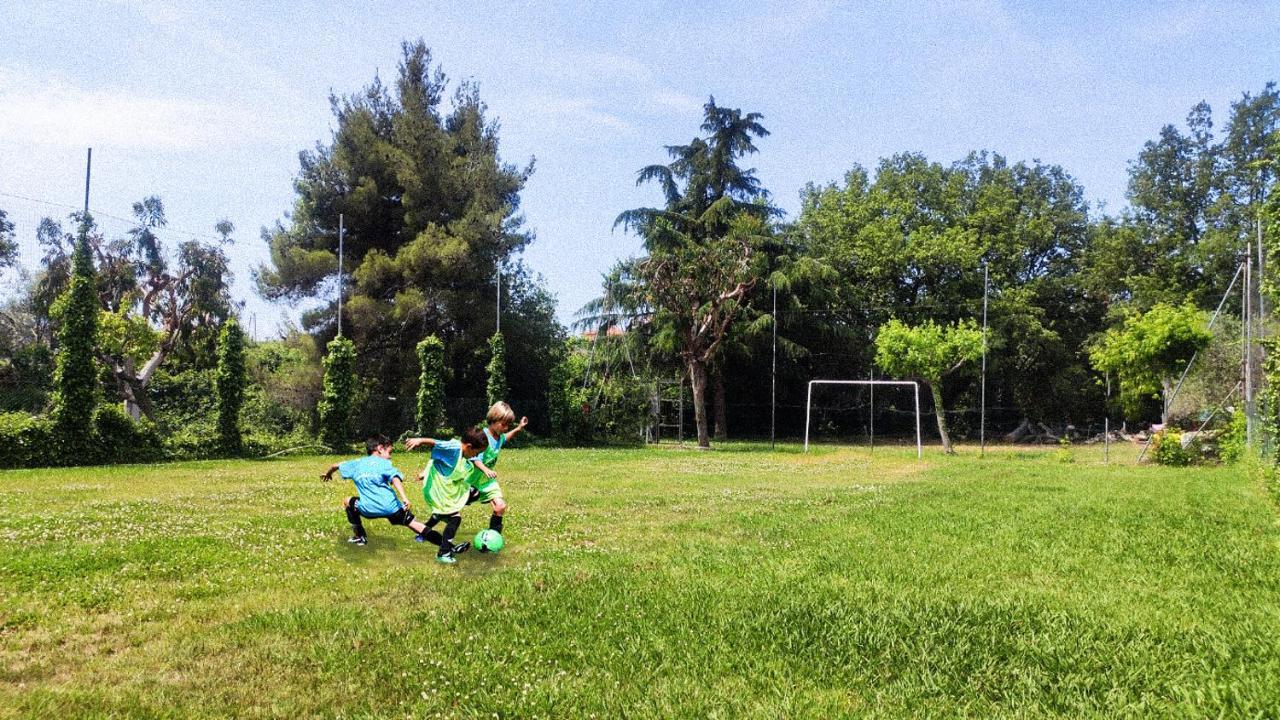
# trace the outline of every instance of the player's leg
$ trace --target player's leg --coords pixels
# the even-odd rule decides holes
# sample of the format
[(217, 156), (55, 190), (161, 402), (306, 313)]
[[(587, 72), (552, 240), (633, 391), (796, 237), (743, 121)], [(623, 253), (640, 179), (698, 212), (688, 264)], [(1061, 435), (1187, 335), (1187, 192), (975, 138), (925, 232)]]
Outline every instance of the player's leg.
[(489, 528), (501, 534), (503, 530), (503, 516), (507, 507), (504, 499), (500, 493), (491, 500), (492, 512), (489, 523)]
[(353, 496), (344, 500), (342, 504), (353, 533), (348, 542), (359, 545), (363, 545), (367, 543), (367, 535), (357, 505), (359, 497)]
[(417, 520), (413, 514), (406, 508), (402, 508), (395, 513), (387, 517), (388, 520), (392, 525), (405, 526), (419, 534), (427, 530), (425, 524)]
[(466, 542), (455, 545), (453, 540), (461, 524), (461, 516), (459, 512), (444, 516), (444, 529), (437, 558), (440, 562), (451, 563), (456, 562), (455, 555), (464, 552), (469, 548), (470, 544)]
[(503, 530), (503, 516), (507, 507), (501, 486), (494, 480), (478, 490), (472, 490), (474, 501), (491, 504), (492, 512), (489, 523), (489, 528), (501, 534)]
[(431, 514), (426, 522), (422, 523), (423, 527), (415, 538), (416, 542), (429, 542), (435, 545), (440, 545), (443, 538), (440, 532), (432, 529), (437, 524), (444, 518), (434, 513)]

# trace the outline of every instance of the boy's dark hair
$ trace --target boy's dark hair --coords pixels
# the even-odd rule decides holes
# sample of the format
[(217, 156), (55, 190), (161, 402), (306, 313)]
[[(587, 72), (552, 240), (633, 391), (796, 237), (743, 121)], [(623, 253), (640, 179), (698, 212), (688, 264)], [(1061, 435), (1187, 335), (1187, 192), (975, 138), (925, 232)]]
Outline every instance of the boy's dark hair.
[(461, 434), (460, 438), (461, 442), (474, 448), (478, 448), (482, 449), (486, 447), (488, 442), (482, 431), (476, 428), (467, 428)]
[(366, 449), (368, 454), (372, 454), (383, 446), (391, 445), (392, 441), (384, 435), (380, 434), (370, 435), (366, 440)]

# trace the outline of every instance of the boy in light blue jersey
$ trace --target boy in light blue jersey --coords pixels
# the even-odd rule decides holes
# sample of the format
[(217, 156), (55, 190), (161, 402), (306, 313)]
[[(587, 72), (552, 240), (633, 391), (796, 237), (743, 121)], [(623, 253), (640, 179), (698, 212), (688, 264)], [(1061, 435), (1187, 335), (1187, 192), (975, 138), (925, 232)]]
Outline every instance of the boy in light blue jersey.
[(528, 425), (528, 418), (523, 416), (514, 428), (515, 414), (509, 403), (498, 401), (491, 406), (486, 415), (487, 426), (483, 431), (487, 442), (485, 448), (480, 454), (480, 464), (473, 462), (474, 467), (468, 475), (467, 480), (471, 488), (467, 503), (481, 502), (492, 504), (492, 513), (489, 524), (490, 529), (501, 534), (503, 530), (503, 516), (508, 506), (494, 470), (500, 450)]
[[(416, 539), (421, 542), (430, 542), (439, 545), (437, 560), (451, 565), (456, 562), (456, 555), (466, 550), (470, 544), (465, 542), (454, 546), (453, 541), (461, 522), (460, 512), (466, 505), (470, 487), (466, 479), (486, 441), (481, 432), (473, 428), (463, 432), (459, 440), (438, 440), (430, 438), (411, 438), (405, 441), (406, 449), (411, 450), (424, 445), (432, 449), (430, 462), (422, 474), (424, 499), (433, 513)], [(442, 533), (429, 529), (439, 522), (446, 524)], [(482, 463), (478, 466), (485, 470)]]
[(342, 504), (353, 533), (348, 542), (362, 546), (367, 544), (367, 535), (361, 518), (385, 518), (393, 525), (404, 525), (419, 533), (425, 530), (426, 526), (414, 518), (402, 484), (402, 475), (389, 460), (393, 443), (384, 435), (376, 435), (368, 438), (366, 442), (367, 456), (331, 465), (320, 477), (325, 481), (330, 480), (334, 472), (339, 472), (342, 478), (353, 480), (359, 495), (345, 499)]

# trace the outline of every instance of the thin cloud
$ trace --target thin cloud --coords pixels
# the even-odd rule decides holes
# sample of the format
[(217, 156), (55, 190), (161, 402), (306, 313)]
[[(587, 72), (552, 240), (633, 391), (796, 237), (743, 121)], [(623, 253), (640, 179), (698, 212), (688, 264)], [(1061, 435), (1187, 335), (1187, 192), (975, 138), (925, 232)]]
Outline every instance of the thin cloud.
[(544, 98), (535, 103), (533, 112), (550, 116), (561, 128), (602, 128), (621, 133), (636, 132), (636, 126), (619, 116), (601, 109), (595, 100), (584, 98)]
[(660, 89), (652, 92), (651, 99), (654, 104), (675, 111), (680, 114), (691, 115), (696, 118), (701, 114), (706, 99), (667, 89)]
[(0, 136), (8, 142), (65, 147), (91, 146), (178, 151), (193, 150), (213, 143), (242, 145), (273, 135), (270, 122), (241, 109), (193, 99), (143, 95), (116, 88), (87, 89), (58, 80), (38, 80), (10, 69), (0, 68)]

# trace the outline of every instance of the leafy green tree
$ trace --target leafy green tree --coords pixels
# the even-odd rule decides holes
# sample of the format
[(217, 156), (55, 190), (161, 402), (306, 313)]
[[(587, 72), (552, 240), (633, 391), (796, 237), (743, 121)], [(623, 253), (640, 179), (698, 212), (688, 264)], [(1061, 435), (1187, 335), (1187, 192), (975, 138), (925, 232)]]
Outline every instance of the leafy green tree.
[(490, 405), (506, 399), (508, 395), (505, 342), (501, 332), (495, 332), (489, 339), (490, 358), (486, 366), (487, 379), (487, 398)]
[(356, 389), (356, 377), (355, 373), (356, 351), (352, 341), (339, 335), (329, 343), (324, 363), (325, 370), (323, 392), (318, 408), (322, 442), (337, 452), (342, 452), (349, 446), (351, 439), (350, 421)]
[(52, 384), (54, 369), (54, 356), (48, 340), (44, 337), (45, 325), (32, 310), (28, 296), (22, 295), (10, 299), (0, 306), (0, 412), (15, 411), (38, 413), (45, 409)]
[(933, 398), (938, 428), (944, 451), (950, 455), (953, 451), (946, 420), (942, 389), (943, 379), (967, 363), (977, 360), (981, 356), (983, 340), (982, 331), (971, 319), (948, 325), (941, 325), (929, 320), (912, 327), (896, 319), (892, 319), (879, 329), (875, 340), (876, 364), (890, 376), (915, 380), (925, 383), (929, 388)]
[(1063, 168), (1039, 163), (1011, 163), (998, 154), (974, 153), (948, 167), (917, 154), (900, 154), (881, 161), (873, 174), (855, 166), (840, 184), (807, 187), (793, 234), (798, 253), (824, 269), (829, 279), (807, 283), (796, 302), (821, 313), (815, 320), (789, 315), (793, 324), (812, 323), (812, 331), (795, 335), (818, 338), (825, 352), (814, 361), (813, 375), (865, 377), (872, 364), (872, 337), (893, 315), (910, 324), (932, 318), (939, 323), (981, 317), (984, 263), (989, 270), (991, 342), (989, 399), (993, 403), (1016, 406), (1024, 417), (1039, 420), (1081, 412), (1079, 387), (1088, 370), (1077, 355), (1078, 348), (1099, 325), (1105, 307), (1079, 287), (1082, 268), (1091, 239), (1083, 189)]
[[(159, 237), (167, 223), (160, 198), (149, 197), (133, 205), (136, 224), (124, 238), (106, 239), (91, 225), (84, 234), (98, 265), (95, 293), (103, 315), (98, 359), (108, 371), (130, 417), (154, 414), (147, 391), (157, 371), (171, 356), (188, 353), (201, 344), (216, 344), (217, 330), (232, 311), (229, 260), (225, 251), (231, 244), (232, 225), (225, 220), (215, 225), (218, 241), (183, 240), (171, 248)], [(48, 299), (63, 292), (69, 280), (68, 267), (76, 240), (49, 218), (43, 220), (36, 235), (44, 248), (43, 271), (33, 289), (33, 304), (38, 310), (49, 306)]]
[(419, 385), (416, 400), (415, 427), (418, 435), (423, 436), (434, 435), (444, 424), (444, 389), (445, 359), (444, 346), (438, 337), (431, 335), (419, 342), (416, 351), (420, 368)]
[(1161, 420), (1164, 424), (1169, 421), (1169, 400), (1176, 380), (1196, 353), (1208, 346), (1213, 336), (1206, 328), (1205, 313), (1189, 303), (1180, 306), (1158, 303), (1145, 313), (1135, 313), (1126, 318), (1122, 326), (1109, 329), (1089, 351), (1090, 360), (1099, 371), (1114, 374), (1119, 381), (1121, 403), (1130, 416), (1138, 416), (1147, 398), (1163, 398)]
[(448, 81), (422, 40), (404, 44), (395, 82), (385, 86), (378, 78), (356, 95), (331, 97), (335, 127), (331, 141), (301, 154), (295, 201), (287, 224), (279, 224), (265, 233), (271, 259), (257, 271), (258, 290), (269, 299), (317, 298), (327, 302), (303, 317), (303, 327), (323, 340), (335, 335), (338, 232), (340, 214), (345, 224), (343, 331), (361, 348), (361, 374), (378, 396), (405, 398), (387, 409), (397, 418), (414, 416), (412, 402), (418, 382), (414, 339), (435, 334), (444, 342), (451, 397), (483, 397), (487, 388), (483, 365), (473, 361), (485, 352), (485, 339), (493, 330), (495, 282), (501, 281), (504, 317), (511, 320), (505, 343), (522, 364), (510, 373), (512, 400), (544, 402), (551, 357), (561, 340), (552, 297), (514, 256), (534, 239), (524, 226), (520, 194), (532, 172), (533, 163), (517, 168), (499, 156), (499, 130), (474, 83), (463, 81), (447, 99)]
[(685, 238), (671, 225), (661, 220), (649, 229), (650, 237), (662, 238), (639, 264), (638, 270), (653, 308), (655, 325), (659, 328), (655, 341), (660, 347), (673, 349), (682, 362), (690, 381), (699, 448), (710, 448), (709, 420), (706, 403), (708, 372), (730, 327), (742, 310), (747, 296), (760, 279), (759, 250), (770, 229), (757, 217), (745, 213), (738, 216), (724, 237), (697, 243)]
[(67, 462), (75, 463), (93, 455), (93, 419), (98, 397), (97, 367), (94, 358), (97, 331), (98, 307), (95, 289), (95, 271), (89, 241), (90, 218), (81, 219), (81, 232), (74, 251), (70, 285), (57, 302), (55, 313), (60, 324), (58, 353), (54, 379), (53, 407), (54, 433)]
[(17, 264), (18, 248), (14, 235), (14, 226), (3, 209), (0, 209), (0, 270)]
[(244, 335), (236, 319), (233, 315), (224, 324), (219, 337), (219, 360), (215, 382), (215, 389), (218, 401), (217, 430), (223, 452), (233, 455), (238, 454), (242, 448), (240, 425), (240, 417), (245, 395), (246, 377)]
[[(758, 151), (752, 139), (768, 136), (760, 114), (719, 107), (712, 97), (704, 107), (703, 137), (697, 137), (687, 144), (666, 147), (672, 162), (644, 167), (636, 183), (657, 182), (665, 198), (663, 208), (644, 207), (621, 212), (615, 223), (640, 234), (649, 257), (636, 261), (636, 276), (643, 285), (646, 304), (653, 309), (654, 343), (660, 353), (679, 356), (691, 383), (700, 447), (710, 447), (706, 393), (709, 372), (714, 368), (721, 345), (758, 278), (754, 266), (756, 252), (770, 231), (768, 220), (778, 214), (753, 170), (739, 167), (738, 159)], [(715, 253), (732, 253), (731, 257), (718, 257)]]
[(1170, 124), (1161, 129), (1158, 139), (1147, 142), (1130, 168), (1129, 209), (1116, 218), (1104, 218), (1098, 226), (1086, 280), (1090, 290), (1104, 294), (1121, 315), (1131, 305), (1141, 312), (1160, 302), (1177, 305), (1190, 298), (1202, 309), (1213, 309), (1224, 294), (1245, 251), (1256, 252), (1255, 239), (1261, 206), (1277, 175), (1269, 159), (1280, 125), (1280, 94), (1271, 82), (1258, 94), (1245, 93), (1231, 108), (1222, 137), (1214, 137), (1211, 108), (1203, 102), (1194, 106), (1187, 118), (1185, 131)]

